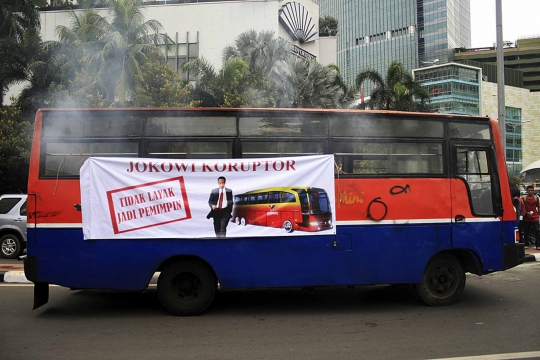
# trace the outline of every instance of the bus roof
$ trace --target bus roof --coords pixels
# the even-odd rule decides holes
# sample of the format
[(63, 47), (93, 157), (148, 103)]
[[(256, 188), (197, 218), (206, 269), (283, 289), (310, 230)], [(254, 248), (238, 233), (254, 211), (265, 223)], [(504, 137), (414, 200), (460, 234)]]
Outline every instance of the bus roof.
[(325, 191), (324, 189), (306, 186), (289, 186), (287, 187), (276, 187), (266, 188), (255, 190), (250, 191), (240, 194), (239, 194), (235, 196), (246, 195), (255, 194), (273, 191), (295, 191), (299, 190), (310, 191)]
[(335, 109), (290, 108), (78, 108), (44, 108), (38, 110), (38, 113), (55, 112), (115, 112), (119, 111), (142, 112), (160, 112), (183, 113), (197, 113), (211, 112), (227, 114), (235, 113), (238, 114), (249, 112), (250, 115), (261, 115), (271, 113), (293, 114), (297, 113), (310, 114), (361, 114), (377, 116), (392, 115), (398, 115), (408, 117), (423, 118), (436, 117), (442, 119), (462, 119), (486, 121), (492, 120), (486, 116), (479, 116), (455, 114), (429, 113), (411, 112), (384, 110)]

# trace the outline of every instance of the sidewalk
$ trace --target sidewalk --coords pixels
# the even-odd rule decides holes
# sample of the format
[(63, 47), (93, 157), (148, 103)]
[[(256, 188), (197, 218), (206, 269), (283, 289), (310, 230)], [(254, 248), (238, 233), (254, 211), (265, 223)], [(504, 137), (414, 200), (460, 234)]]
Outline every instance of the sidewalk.
[[(20, 263), (14, 264), (0, 264), (0, 282), (13, 283), (32, 283), (27, 280), (24, 274), (23, 265), (22, 260)], [(524, 262), (540, 261), (540, 249), (531, 248), (529, 249), (525, 249), (525, 257)]]

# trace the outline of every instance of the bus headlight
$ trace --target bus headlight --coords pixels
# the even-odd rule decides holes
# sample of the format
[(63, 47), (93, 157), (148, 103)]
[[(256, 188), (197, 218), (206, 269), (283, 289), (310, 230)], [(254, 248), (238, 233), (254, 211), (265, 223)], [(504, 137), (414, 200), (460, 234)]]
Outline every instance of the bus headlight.
[(313, 226), (317, 226), (320, 224), (317, 222), (311, 222), (310, 225)]

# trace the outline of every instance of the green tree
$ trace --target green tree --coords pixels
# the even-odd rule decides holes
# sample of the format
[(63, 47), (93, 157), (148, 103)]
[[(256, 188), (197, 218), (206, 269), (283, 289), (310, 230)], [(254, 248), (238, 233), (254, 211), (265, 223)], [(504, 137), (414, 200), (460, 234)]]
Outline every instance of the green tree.
[(336, 36), (338, 32), (338, 21), (334, 17), (328, 16), (323, 17), (319, 18), (319, 35), (322, 36)]
[(146, 62), (141, 68), (141, 72), (137, 77), (138, 85), (135, 90), (132, 98), (131, 105), (138, 107), (194, 107), (198, 105), (198, 102), (190, 102), (190, 95), (187, 83), (180, 80), (175, 71), (167, 65), (162, 63), (157, 57)]
[(341, 95), (339, 101), (339, 107), (346, 108), (350, 107), (351, 104), (358, 98), (359, 92), (358, 88), (354, 85), (347, 85), (342, 78), (340, 68), (334, 64), (330, 64), (326, 66), (331, 70), (335, 72), (336, 76), (333, 85), (338, 86), (341, 90)]
[(191, 77), (196, 81), (190, 87), (190, 92), (193, 100), (197, 102), (204, 107), (261, 107), (264, 100), (253, 86), (256, 81), (248, 68), (248, 64), (240, 58), (236, 57), (231, 57), (223, 63), (222, 68), (218, 71), (204, 58), (196, 59), (188, 62), (183, 65), (182, 69), (189, 72)]
[(0, 103), (0, 107), (3, 103), (3, 99), (10, 86), (18, 82), (25, 80), (25, 68), (31, 60), (33, 53), (32, 46), (36, 46), (37, 28), (39, 25), (39, 13), (33, 2), (26, 0), (0, 0)]
[(235, 41), (234, 45), (228, 46), (223, 51), (225, 61), (231, 58), (235, 57), (243, 59), (248, 65), (249, 71), (255, 74), (264, 76), (270, 74), (277, 63), (285, 59), (289, 53), (289, 46), (286, 40), (279, 38), (274, 38), (274, 31), (265, 31), (257, 32), (253, 29), (240, 34)]
[(48, 95), (46, 99), (47, 103), (52, 107), (59, 108), (67, 107), (68, 108), (96, 108), (103, 107), (108, 104), (103, 94), (102, 85), (98, 78), (95, 77), (95, 74), (89, 72), (89, 68), (86, 63), (89, 59), (81, 58), (73, 71), (71, 77), (61, 83), (52, 81), (48, 89)]
[(373, 70), (366, 70), (357, 75), (355, 83), (359, 89), (366, 80), (373, 81), (375, 88), (371, 93), (370, 98), (366, 103), (361, 105), (374, 109), (388, 110), (409, 111), (417, 112), (422, 111), (429, 111), (427, 104), (429, 97), (425, 89), (422, 88), (420, 84), (413, 79), (412, 75), (408, 73), (400, 62), (394, 61), (389, 65), (385, 78), (380, 74)]
[(277, 87), (277, 101), (278, 107), (311, 108), (335, 108), (339, 107), (339, 100), (342, 96), (342, 92), (339, 86), (335, 85), (336, 73), (334, 69), (322, 66), (316, 60), (305, 60), (290, 56), (286, 60), (279, 63), (273, 74), (273, 79)]
[(157, 46), (163, 37), (159, 33), (162, 25), (156, 20), (145, 20), (143, 12), (143, 5), (142, 0), (108, 0), (110, 22), (106, 28), (105, 33), (101, 40), (100, 49), (91, 58), (98, 67), (98, 75), (105, 86), (108, 99), (117, 101), (119, 105), (125, 104), (136, 85), (136, 78), (140, 73), (140, 68), (151, 54), (156, 54), (158, 50)]
[(290, 46), (286, 40), (274, 37), (274, 32), (270, 31), (265, 31), (257, 32), (254, 30), (248, 30), (238, 36), (233, 45), (229, 46), (224, 49), (224, 62), (234, 57), (240, 58), (248, 64), (248, 68), (251, 75), (249, 79), (251, 91), (248, 102), (253, 106), (262, 107), (268, 107), (275, 106), (276, 84), (271, 80), (270, 76), (276, 65), (285, 60), (290, 52)]
[(3, 106), (0, 110), (0, 194), (7, 193), (26, 193), (29, 163), (32, 132), (32, 124), (28, 121), (22, 119), (19, 108), (12, 106)]

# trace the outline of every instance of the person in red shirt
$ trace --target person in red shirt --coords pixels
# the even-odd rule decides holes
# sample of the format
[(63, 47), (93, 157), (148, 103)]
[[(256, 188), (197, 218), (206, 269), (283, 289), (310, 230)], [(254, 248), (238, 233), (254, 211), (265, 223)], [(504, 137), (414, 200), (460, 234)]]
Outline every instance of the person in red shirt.
[(526, 247), (530, 247), (529, 238), (533, 233), (537, 249), (539, 245), (539, 211), (540, 205), (538, 196), (534, 194), (534, 187), (530, 185), (527, 188), (527, 196), (522, 198), (522, 210), (520, 211), (523, 216), (523, 231), (524, 243)]

